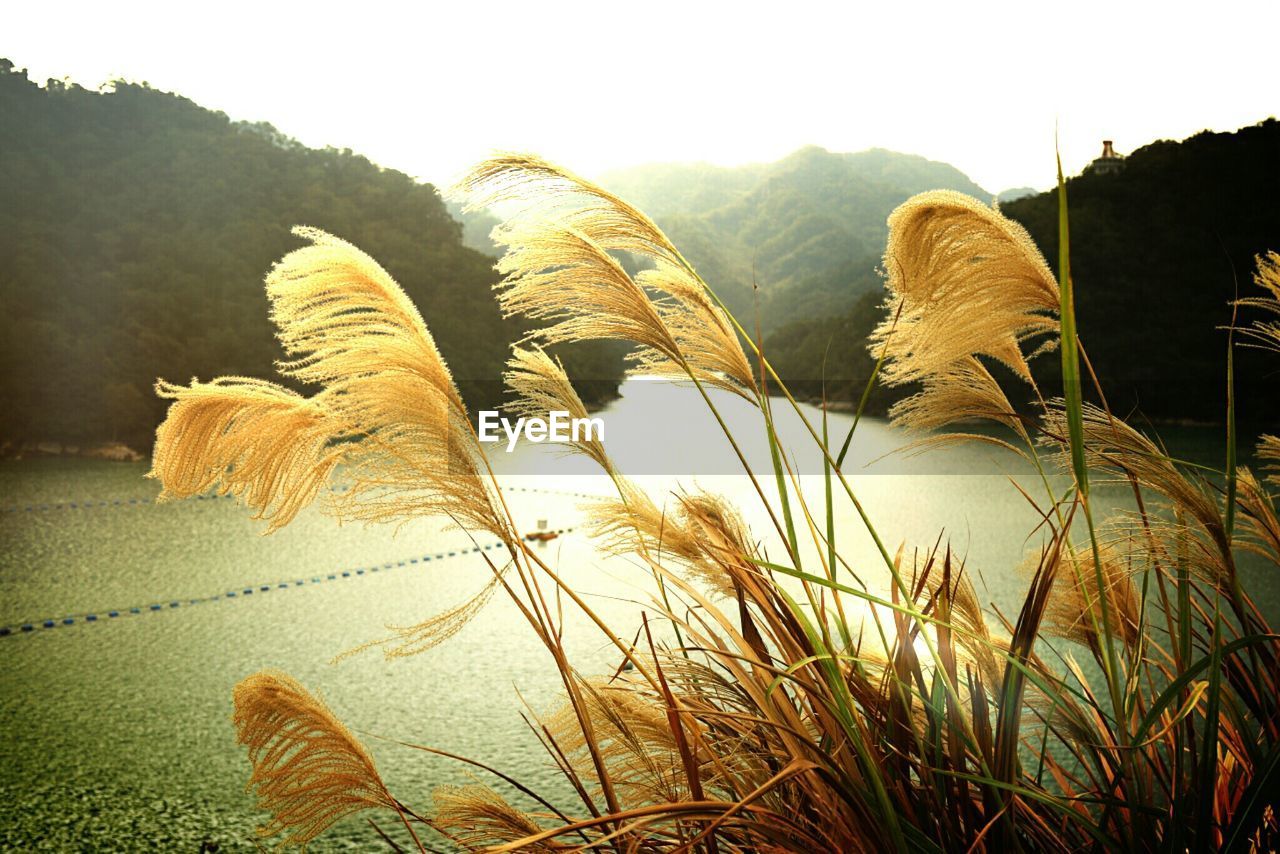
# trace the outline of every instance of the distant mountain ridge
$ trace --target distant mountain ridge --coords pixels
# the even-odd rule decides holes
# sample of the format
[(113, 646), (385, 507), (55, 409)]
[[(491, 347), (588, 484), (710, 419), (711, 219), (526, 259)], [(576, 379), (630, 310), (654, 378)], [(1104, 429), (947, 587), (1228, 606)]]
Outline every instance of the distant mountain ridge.
[(951, 189), (988, 200), (992, 196), (952, 165), (879, 148), (853, 153), (834, 153), (817, 146), (805, 146), (777, 162), (726, 168), (703, 163), (659, 163), (606, 173), (599, 182), (653, 216), (714, 289), (745, 322), (753, 322), (758, 310), (763, 326), (770, 329), (792, 320), (848, 310), (862, 294), (880, 287), (875, 271), (884, 247), (887, 213), (910, 196), (927, 189)]

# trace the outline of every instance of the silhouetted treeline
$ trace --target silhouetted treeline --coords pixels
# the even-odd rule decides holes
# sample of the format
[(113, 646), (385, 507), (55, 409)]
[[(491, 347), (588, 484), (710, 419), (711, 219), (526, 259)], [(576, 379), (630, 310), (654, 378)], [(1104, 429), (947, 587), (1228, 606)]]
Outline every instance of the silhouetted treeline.
[[(1088, 174), (1068, 181), (1072, 264), (1079, 331), (1111, 407), (1119, 413), (1139, 412), (1152, 419), (1224, 420), (1226, 403), (1226, 331), (1233, 297), (1261, 293), (1252, 281), (1256, 255), (1280, 247), (1280, 124), (1271, 119), (1233, 133), (1201, 133), (1182, 142), (1156, 142), (1131, 153), (1118, 175)], [(825, 354), (828, 398), (856, 402), (874, 366), (861, 338), (885, 312), (877, 300), (865, 299), (844, 316), (798, 322), (768, 338), (768, 355), (782, 375), (816, 397)], [(1237, 347), (1236, 380), (1239, 418), (1253, 424), (1280, 424), (1280, 356)], [(1057, 264), (1057, 190), (1005, 203), (1001, 210), (1027, 228), (1056, 272)], [(1032, 363), (1044, 390), (1056, 395), (1061, 389), (1057, 354), (1048, 354)], [(903, 392), (878, 391), (871, 410), (880, 411)], [(852, 271), (836, 274), (852, 280)]]
[[(496, 280), (491, 259), (461, 245), (461, 226), (449, 216), (435, 189), (348, 151), (308, 149), (266, 124), (237, 123), (177, 96), (122, 82), (102, 94), (52, 80), (41, 89), (6, 60), (0, 60), (0, 342), (0, 441), (51, 440), (81, 442), (115, 439), (146, 449), (164, 408), (150, 390), (157, 375), (178, 382), (227, 374), (271, 377), (279, 352), (261, 281), (272, 263), (302, 243), (288, 232), (295, 223), (316, 226), (349, 240), (376, 258), (416, 301), (471, 405), (500, 403), (500, 373), (519, 327), (501, 319), (490, 288)], [(576, 375), (604, 381), (583, 385), (598, 398), (611, 393), (621, 372), (619, 355), (604, 348), (578, 347), (565, 355)]]

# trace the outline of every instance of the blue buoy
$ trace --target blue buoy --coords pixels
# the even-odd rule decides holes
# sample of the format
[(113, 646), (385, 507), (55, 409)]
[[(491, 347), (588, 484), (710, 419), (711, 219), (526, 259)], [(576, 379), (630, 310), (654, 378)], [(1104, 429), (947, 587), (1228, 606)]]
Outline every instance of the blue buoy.
[(158, 604), (153, 604), (149, 607), (151, 611), (157, 611), (161, 610), (161, 606)]
[(269, 592), (270, 588), (270, 586), (268, 585), (264, 585), (259, 588), (263, 592)]
[(30, 624), (23, 624), (21, 627), (21, 631), (26, 632), (30, 632), (34, 630), (34, 626)]
[(343, 578), (350, 577), (350, 572), (348, 571), (343, 571), (341, 574)]
[(364, 569), (357, 569), (356, 572), (357, 575), (363, 575), (365, 571)]
[(171, 608), (175, 608), (179, 607), (180, 602), (174, 601), (170, 603), (169, 607)]
[(243, 590), (243, 594), (246, 595), (252, 595), (254, 591), (250, 588), (251, 589), (247, 589)]
[(0, 627), (0, 636), (8, 636), (11, 632), (10, 628), (6, 627)]
[(130, 609), (130, 613), (135, 614), (140, 614), (141, 610), (139, 607), (133, 607)]
[(90, 614), (85, 617), (85, 620), (90, 622), (97, 621), (98, 617), (94, 614)]
[(282, 589), (287, 587), (290, 586), (286, 583), (280, 583), (276, 586)]
[(225, 595), (229, 598), (233, 598), (237, 595), (234, 591), (230, 591)]
[(63, 619), (62, 622), (65, 625), (70, 625), (74, 624), (74, 618), (69, 617)]
[(108, 617), (115, 618), (119, 616), (119, 612), (114, 610), (113, 610), (108, 613)]
[(53, 620), (45, 620), (42, 625), (46, 628), (52, 628), (56, 625)]
[(411, 558), (410, 563), (414, 564), (418, 563), (418, 558), (414, 557), (416, 558)]
[(335, 580), (337, 575), (331, 574), (330, 573), (327, 577), (328, 580)]

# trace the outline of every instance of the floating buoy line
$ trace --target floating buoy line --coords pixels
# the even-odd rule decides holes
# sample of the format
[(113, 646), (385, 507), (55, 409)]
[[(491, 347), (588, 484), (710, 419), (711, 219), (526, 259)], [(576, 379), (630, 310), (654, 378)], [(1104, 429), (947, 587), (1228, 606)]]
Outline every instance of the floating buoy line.
[[(67, 500), (52, 502), (34, 502), (11, 505), (0, 508), (0, 513), (29, 513), (62, 510), (82, 510), (136, 506), (159, 506), (155, 496), (108, 499)], [(531, 487), (505, 486), (502, 490), (517, 493), (535, 493), (580, 498), (597, 498), (604, 497), (597, 493), (592, 493)], [(195, 500), (206, 501), (215, 501), (221, 499), (233, 499), (232, 495), (207, 494), (194, 496)]]
[[(200, 598), (180, 598), (168, 597), (129, 607), (106, 609), (0, 627), (0, 637), (17, 636), (60, 627), (115, 620), (127, 617), (259, 595), (344, 580), (418, 564), (428, 563), (491, 550), (503, 550), (507, 547), (500, 541), (483, 544), (475, 544), (460, 548), (421, 555), (373, 566), (337, 571), (305, 578), (237, 586), (222, 593)], [(560, 535), (575, 531), (574, 526), (546, 531), (551, 534)]]

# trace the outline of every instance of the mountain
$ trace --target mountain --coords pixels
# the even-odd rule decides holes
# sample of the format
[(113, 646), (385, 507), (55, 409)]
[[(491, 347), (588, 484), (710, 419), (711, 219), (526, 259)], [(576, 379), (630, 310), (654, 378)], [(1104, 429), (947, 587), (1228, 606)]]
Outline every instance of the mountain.
[(810, 145), (774, 163), (729, 168), (702, 164), (658, 164), (607, 173), (600, 182), (650, 214), (742, 321), (751, 325), (758, 314), (765, 329), (776, 328), (792, 320), (847, 311), (861, 294), (879, 288), (875, 273), (887, 234), (885, 220), (889, 212), (906, 198), (925, 189), (948, 188), (989, 199), (989, 195), (953, 166), (879, 148), (857, 153), (835, 153)]
[(448, 201), (445, 206), (450, 216), (462, 226), (462, 242), (464, 246), (492, 257), (497, 257), (502, 254), (501, 250), (492, 240), (490, 235), (494, 227), (500, 223), (499, 219), (487, 210), (471, 211), (464, 211), (462, 203), (454, 201)]
[[(1262, 293), (1252, 282), (1256, 255), (1280, 248), (1280, 124), (1274, 118), (1228, 133), (1201, 132), (1183, 141), (1156, 141), (1131, 153), (1116, 174), (1087, 173), (1068, 182), (1072, 271), (1080, 336), (1116, 412), (1136, 409), (1152, 417), (1221, 420), (1225, 417), (1226, 335), (1222, 328), (1232, 321), (1231, 299)], [(1235, 362), (1239, 419), (1280, 427), (1280, 357), (1250, 348), (1237, 348)], [(1003, 204), (1002, 211), (1025, 226), (1048, 259), (1057, 266), (1057, 190)], [(1247, 323), (1257, 315), (1246, 312), (1240, 319)]]
[(1004, 203), (1031, 196), (1037, 195), (1040, 191), (1030, 187), (1019, 187), (1004, 190), (997, 194), (996, 198), (1000, 203)]
[[(266, 124), (237, 123), (177, 96), (122, 82), (101, 93), (51, 80), (43, 89), (0, 59), (0, 297), (5, 308), (0, 321), (0, 445), (47, 440), (80, 444), (112, 439), (147, 448), (165, 406), (151, 391), (157, 376), (178, 382), (221, 375), (274, 376), (273, 362), (282, 355), (269, 320), (262, 280), (272, 263), (302, 243), (288, 231), (295, 223), (319, 227), (354, 243), (386, 266), (421, 310), (465, 397), (474, 406), (501, 401), (500, 377), (510, 343), (523, 335), (522, 327), (502, 319), (492, 294), (494, 260), (463, 245), (463, 229), (449, 215), (435, 189), (346, 150), (310, 150)], [(597, 379), (585, 391), (598, 402), (614, 392), (622, 368), (614, 349), (586, 346), (565, 353), (566, 363), (577, 375)]]
[[(1182, 142), (1159, 141), (1134, 151), (1116, 174), (1088, 174), (1068, 180), (1072, 267), (1079, 332), (1112, 408), (1120, 413), (1138, 412), (1150, 418), (1221, 421), (1225, 416), (1227, 325), (1232, 320), (1229, 300), (1261, 292), (1251, 283), (1256, 256), (1280, 245), (1280, 126), (1272, 119), (1230, 133), (1202, 132)], [(842, 314), (795, 322), (766, 339), (766, 350), (780, 374), (816, 397), (825, 357), (828, 396), (856, 402), (874, 366), (861, 340), (885, 310), (869, 296)], [(1274, 428), (1280, 424), (1280, 363), (1274, 353), (1237, 347), (1235, 358), (1237, 410), (1240, 421)], [(1057, 189), (1001, 204), (1002, 212), (1025, 226), (1053, 268), (1057, 266)], [(1032, 363), (1043, 389), (1061, 389), (1057, 359), (1050, 355)], [(882, 390), (875, 395), (873, 409), (882, 411), (895, 395)]]

